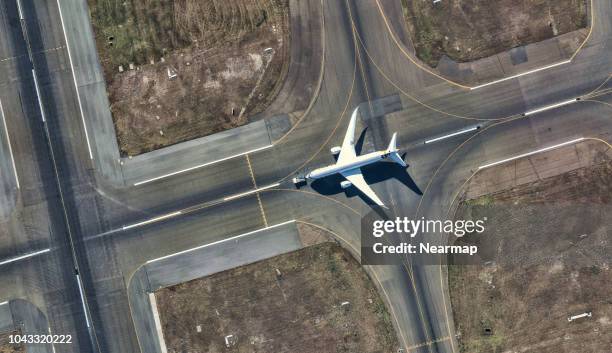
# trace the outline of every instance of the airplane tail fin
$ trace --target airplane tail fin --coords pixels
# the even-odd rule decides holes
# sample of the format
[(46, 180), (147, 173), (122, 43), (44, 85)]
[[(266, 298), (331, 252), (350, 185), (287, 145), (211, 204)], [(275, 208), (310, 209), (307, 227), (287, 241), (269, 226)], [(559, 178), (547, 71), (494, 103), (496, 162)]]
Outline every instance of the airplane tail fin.
[(398, 151), (397, 144), (397, 133), (395, 132), (392, 137), (388, 146), (387, 151), (390, 152), (396, 152)]
[(404, 167), (408, 166), (407, 165), (403, 159), (399, 154), (399, 150), (397, 147), (397, 133), (394, 133), (388, 146), (387, 151), (389, 154), (390, 159), (391, 159), (398, 164)]

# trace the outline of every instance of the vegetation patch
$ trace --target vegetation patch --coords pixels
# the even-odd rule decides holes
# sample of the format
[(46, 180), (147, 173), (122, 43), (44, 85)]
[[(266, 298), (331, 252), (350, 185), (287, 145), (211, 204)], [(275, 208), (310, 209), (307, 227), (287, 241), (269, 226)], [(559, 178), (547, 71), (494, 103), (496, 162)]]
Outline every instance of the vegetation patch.
[(156, 294), (165, 340), (169, 352), (317, 352), (396, 352), (399, 346), (390, 316), (376, 289), (360, 265), (350, 254), (334, 243), (325, 242), (259, 262), (160, 290)]
[[(460, 204), (455, 219), (488, 219), (485, 232), (481, 235), (469, 234), (459, 241), (478, 245), (480, 249), (488, 249), (490, 256), (479, 265), (449, 265), (448, 270), (450, 295), (461, 352), (479, 353), (512, 352), (564, 353), (583, 352), (607, 352), (612, 346), (612, 302), (608, 296), (612, 291), (612, 271), (610, 267), (612, 247), (609, 235), (612, 229), (612, 199), (612, 162), (606, 162), (592, 167), (579, 169), (532, 183), (522, 185)], [(591, 315), (570, 321), (570, 317), (584, 313)]]
[(288, 0), (214, 0), (210, 1), (188, 0), (88, 0), (97, 47), (104, 74), (119, 146), (123, 155), (136, 155), (166, 146), (246, 124), (251, 116), (263, 111), (277, 93), (288, 67), (289, 17)]
[(467, 62), (490, 56), (516, 47), (544, 40), (559, 35), (587, 27), (587, 9), (586, 0), (443, 0), (435, 4), (430, 0), (401, 0), (412, 41), (418, 57), (432, 67), (436, 67), (444, 54), (456, 62)]

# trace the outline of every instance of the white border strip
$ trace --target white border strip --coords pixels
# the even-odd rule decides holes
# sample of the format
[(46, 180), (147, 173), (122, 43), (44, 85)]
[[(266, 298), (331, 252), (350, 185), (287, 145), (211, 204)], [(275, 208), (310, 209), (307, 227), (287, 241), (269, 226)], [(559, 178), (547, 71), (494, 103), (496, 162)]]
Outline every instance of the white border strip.
[(166, 346), (162, 328), (156, 300), (154, 293), (148, 293), (149, 297), (150, 305), (153, 313), (155, 328), (158, 336), (160, 347), (161, 353), (167, 353), (167, 348)]
[(172, 176), (190, 171), (207, 166), (221, 162), (241, 156), (252, 153), (267, 149), (274, 146), (271, 144), (266, 146), (244, 152), (234, 155), (217, 160), (198, 165), (181, 170), (173, 172), (163, 175), (134, 183), (133, 186), (138, 186)]
[(125, 230), (145, 225), (156, 222), (173, 217), (177, 216), (183, 213), (181, 212), (183, 211), (177, 211), (168, 214), (152, 218), (148, 220), (132, 224), (125, 226), (122, 227), (122, 230)]
[(478, 127), (475, 127), (463, 130), (462, 130), (446, 135), (425, 141), (425, 144), (427, 144), (442, 140), (449, 138), (466, 133), (474, 131), (478, 129)]
[(28, 258), (43, 254), (48, 252), (52, 249), (49, 248), (47, 249), (46, 249), (27, 254), (13, 258), (0, 262), (0, 266), (4, 265), (18, 261)]
[(478, 167), (478, 170), (480, 170), (501, 164), (518, 159), (536, 154), (552, 150), (558, 148), (576, 143), (586, 139), (582, 138), (575, 139), (551, 146), (534, 151), (522, 154), (502, 160), (495, 162), (483, 165)]
[(85, 119), (80, 95), (75, 72), (68, 39), (67, 36), (61, 7), (60, 0), (57, 0), (58, 10), (63, 31), (70, 64), (78, 102), (80, 112), (84, 130), (88, 148), (90, 159), (93, 160), (93, 156)]
[(246, 192), (234, 195), (229, 196), (224, 198), (223, 201), (227, 201), (239, 198), (262, 191), (268, 189), (279, 186), (281, 184), (277, 183), (274, 183), (276, 184), (267, 185), (267, 186), (256, 189), (251, 190)]
[[(52, 352), (55, 353), (56, 353), (55, 345), (54, 344), (52, 340), (51, 344), (52, 348)], [(52, 333), (51, 328), (49, 325), (48, 330), (49, 335), (53, 336), (52, 335)]]
[(36, 92), (40, 110), (43, 123), (44, 121), (45, 123), (45, 116), (42, 102), (36, 73), (34, 69), (32, 69), (32, 73)]
[(528, 111), (523, 114), (527, 116), (535, 114), (552, 109), (569, 104), (577, 102), (579, 100), (576, 98), (573, 99), (564, 101), (554, 104), (540, 108)]
[(19, 0), (16, 1), (17, 5), (20, 18), (20, 20), (24, 20), (24, 19), (21, 3), (21, 1)]
[(283, 226), (295, 222), (295, 219), (288, 221), (271, 226), (252, 231), (235, 236), (224, 239), (210, 243), (202, 245), (175, 253), (151, 260), (147, 261), (146, 264), (148, 264), (183, 254), (215, 245), (234, 240), (250, 235), (260, 232)]
[(88, 328), (91, 328), (90, 324), (88, 312), (86, 308), (84, 293), (84, 291), (81, 280), (79, 274), (76, 274), (76, 276), (79, 288), (80, 296), (84, 313), (86, 320), (86, 324)]
[(470, 90), (474, 90), (477, 89), (498, 83), (512, 79), (544, 70), (565, 64), (569, 63), (572, 61), (570, 60), (566, 60), (564, 61), (552, 64), (531, 70), (521, 73), (490, 82), (476, 86), (472, 87), (470, 87)]
[(0, 302), (0, 306), (5, 305), (9, 303), (8, 301), (3, 301), (5, 302)]
[(18, 174), (16, 169), (16, 165), (13, 153), (9, 134), (7, 126), (4, 112), (1, 100), (0, 101), (0, 115), (2, 118), (5, 133), (7, 140), (8, 147), (11, 159), (13, 169), (15, 178), (16, 180), (16, 185), (17, 189), (20, 189), (20, 186)]

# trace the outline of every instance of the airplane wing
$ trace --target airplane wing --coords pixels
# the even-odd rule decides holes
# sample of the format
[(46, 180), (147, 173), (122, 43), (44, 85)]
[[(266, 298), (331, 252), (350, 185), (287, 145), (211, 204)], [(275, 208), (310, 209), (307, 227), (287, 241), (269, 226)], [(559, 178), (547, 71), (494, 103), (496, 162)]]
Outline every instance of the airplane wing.
[(353, 186), (354, 186), (362, 192), (369, 198), (373, 201), (378, 205), (387, 208), (370, 187), (364, 179), (362, 174), (360, 168), (356, 168), (341, 173), (347, 180), (351, 182)]
[(337, 160), (337, 163), (349, 161), (356, 158), (355, 145), (355, 130), (358, 111), (357, 107), (353, 112), (350, 121), (342, 144), (340, 153)]

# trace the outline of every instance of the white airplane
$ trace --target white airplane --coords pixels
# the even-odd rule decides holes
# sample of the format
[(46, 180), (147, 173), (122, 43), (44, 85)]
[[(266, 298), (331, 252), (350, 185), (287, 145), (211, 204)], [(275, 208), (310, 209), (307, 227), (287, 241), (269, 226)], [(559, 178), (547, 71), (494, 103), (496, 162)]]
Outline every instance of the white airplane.
[(331, 149), (332, 154), (336, 155), (339, 154), (335, 164), (313, 170), (305, 176), (308, 179), (318, 179), (338, 173), (348, 180), (341, 181), (341, 187), (345, 189), (353, 185), (379, 206), (386, 207), (383, 203), (370, 187), (364, 179), (360, 168), (367, 165), (375, 163), (388, 158), (404, 167), (408, 166), (398, 153), (397, 143), (397, 133), (394, 133), (386, 150), (378, 151), (359, 156), (356, 155), (355, 146), (355, 131), (358, 107), (353, 112), (341, 147), (336, 146)]

